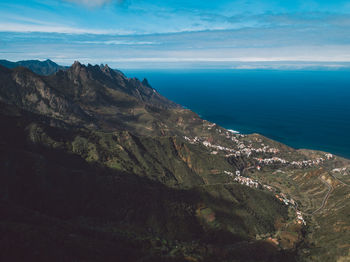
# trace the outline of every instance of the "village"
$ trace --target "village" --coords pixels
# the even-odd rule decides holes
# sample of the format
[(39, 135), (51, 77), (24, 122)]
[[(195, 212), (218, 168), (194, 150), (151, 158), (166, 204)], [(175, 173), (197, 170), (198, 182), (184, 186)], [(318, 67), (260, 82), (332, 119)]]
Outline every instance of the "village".
[(350, 170), (350, 168), (348, 167), (343, 167), (341, 168), (334, 168), (332, 171), (332, 173), (336, 174), (334, 173), (336, 173), (340, 174), (345, 175), (349, 174)]
[[(204, 138), (198, 137), (191, 138), (184, 136), (185, 140), (192, 144), (201, 144), (211, 150), (210, 154), (217, 155), (220, 151), (225, 153), (225, 157), (239, 157), (244, 156), (248, 158), (252, 157), (253, 152), (262, 154), (266, 153), (275, 155), (279, 153), (279, 149), (265, 145), (260, 138), (256, 140), (262, 146), (258, 148), (254, 148), (251, 143), (248, 145), (238, 139), (247, 137), (235, 131), (222, 131), (219, 127), (216, 131), (232, 141), (236, 144), (236, 148), (232, 148), (216, 145)], [(224, 171), (225, 174), (232, 178), (234, 182), (257, 189), (264, 189), (274, 193), (274, 197), (285, 205), (294, 209), (296, 218), (295, 223), (302, 225), (306, 225), (306, 222), (301, 211), (299, 210), (296, 201), (291, 198), (289, 198), (283, 193), (277, 193), (277, 190), (271, 186), (262, 184), (254, 179), (248, 177), (242, 176), (241, 171), (236, 170), (235, 173), (228, 171)], [(255, 157), (251, 158), (256, 161), (256, 165), (249, 168), (255, 168), (259, 171), (265, 166), (278, 164), (284, 166), (293, 166), (296, 168), (303, 168), (315, 166), (322, 164), (325, 161), (334, 158), (333, 154), (326, 153), (323, 157), (319, 157), (311, 160), (289, 161), (277, 156), (267, 158)], [(345, 173), (348, 168), (336, 168), (331, 171), (334, 173)], [(208, 123), (208, 128), (209, 130), (214, 128), (215, 124)], [(276, 172), (282, 172), (284, 171), (278, 170)]]
[(226, 157), (235, 156), (235, 157), (244, 156), (250, 157), (252, 153), (269, 153), (276, 154), (280, 151), (276, 148), (272, 148), (266, 145), (262, 144), (262, 148), (253, 148), (252, 145), (246, 145), (235, 137), (236, 136), (244, 137), (244, 135), (239, 134), (235, 134), (235, 136), (230, 136), (231, 140), (235, 142), (237, 145), (237, 149), (230, 148), (219, 145), (215, 145), (210, 142), (206, 140), (201, 138), (195, 137), (192, 139), (186, 136), (183, 136), (185, 140), (192, 144), (197, 144), (202, 143), (205, 147), (213, 149), (216, 151), (218, 150), (227, 152)]
[(225, 171), (223, 172), (233, 178), (233, 180), (243, 185), (249, 186), (249, 187), (253, 188), (257, 188), (262, 187), (260, 183), (252, 179), (247, 177), (241, 176), (240, 171), (236, 171), (236, 174), (233, 173), (228, 171)]
[(283, 193), (276, 193), (276, 191), (277, 190), (272, 187), (271, 186), (262, 184), (257, 181), (247, 177), (241, 176), (240, 171), (236, 171), (235, 174), (229, 171), (225, 171), (223, 172), (232, 178), (233, 178), (233, 181), (237, 182), (240, 184), (251, 187), (252, 188), (258, 188), (265, 189), (271, 192), (275, 193), (274, 195), (276, 199), (277, 199), (287, 206), (291, 207), (295, 210), (296, 214), (296, 223), (300, 225), (306, 225), (306, 221), (304, 219), (302, 215), (302, 212), (298, 210), (296, 201), (294, 201), (291, 197), (290, 199)]
[(290, 162), (284, 159), (283, 159), (276, 157), (263, 159), (261, 158), (253, 158), (258, 161), (259, 164), (263, 164), (268, 165), (278, 163), (294, 166), (301, 168), (305, 167), (309, 167), (318, 165), (322, 163), (327, 159), (328, 160), (334, 157), (333, 156), (332, 154), (325, 154), (325, 158), (320, 157), (313, 160), (294, 161)]
[[(236, 143), (237, 147), (236, 149), (213, 144), (205, 139), (197, 137), (197, 136), (192, 139), (184, 135), (185, 140), (192, 144), (201, 144), (208, 148), (212, 149), (211, 154), (216, 155), (221, 151), (226, 152), (225, 157), (237, 157), (246, 156), (247, 158), (251, 157), (253, 153), (258, 154), (262, 154), (267, 153), (276, 155), (280, 152), (278, 148), (271, 147), (262, 143), (260, 148), (255, 148), (250, 144), (246, 145), (241, 141), (237, 138), (244, 138), (246, 135), (238, 134), (228, 131), (224, 134), (228, 140), (229, 139)], [(262, 166), (267, 165), (281, 164), (285, 166), (293, 166), (297, 168), (303, 168), (315, 166), (322, 164), (325, 160), (329, 160), (335, 157), (331, 154), (327, 153), (323, 156), (312, 160), (288, 161), (282, 158), (278, 157), (262, 158), (256, 157), (252, 158), (257, 161), (256, 169), (261, 170)], [(211, 124), (208, 128), (213, 128), (216, 124)], [(217, 129), (219, 133), (222, 133), (221, 129)], [(337, 172), (336, 168), (333, 172)]]

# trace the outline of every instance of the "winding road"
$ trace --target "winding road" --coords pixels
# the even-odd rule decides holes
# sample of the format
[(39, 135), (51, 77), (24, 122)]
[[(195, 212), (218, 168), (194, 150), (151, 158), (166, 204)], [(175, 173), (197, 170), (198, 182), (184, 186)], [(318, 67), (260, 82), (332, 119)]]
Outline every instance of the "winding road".
[[(328, 187), (328, 190), (322, 201), (321, 206), (312, 212), (311, 213), (305, 212), (301, 212), (302, 214), (311, 216), (319, 212), (323, 209), (324, 209), (327, 202), (329, 198), (331, 193), (333, 192), (334, 188), (332, 185), (322, 178), (322, 175), (326, 174), (324, 173), (317, 178), (320, 180)], [(326, 173), (343, 185), (349, 187), (350, 187), (350, 185), (342, 181), (329, 172), (330, 173)], [(232, 183), (221, 183), (213, 184), (201, 185), (204, 186), (223, 185), (232, 184), (237, 184), (234, 182)], [(241, 171), (243, 176), (247, 170), (254, 168), (252, 165), (251, 167), (247, 167), (242, 169)], [(298, 205), (296, 202), (296, 206), (298, 209)]]
[(350, 187), (350, 185), (342, 181), (338, 178), (333, 175), (334, 174), (329, 173), (330, 177), (331, 176), (336, 180), (342, 184), (348, 187)]
[(322, 210), (325, 206), (328, 199), (331, 193), (334, 189), (332, 185), (330, 184), (325, 180), (321, 177), (321, 175), (317, 178), (319, 179), (328, 187), (328, 191), (324, 198), (323, 199), (321, 206), (317, 209), (308, 215), (313, 215), (318, 212)]

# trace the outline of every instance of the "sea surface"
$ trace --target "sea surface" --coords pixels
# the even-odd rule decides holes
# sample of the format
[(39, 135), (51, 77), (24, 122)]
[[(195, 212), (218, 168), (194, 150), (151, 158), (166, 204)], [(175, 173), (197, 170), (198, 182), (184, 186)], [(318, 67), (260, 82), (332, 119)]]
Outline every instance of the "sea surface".
[(350, 158), (350, 71), (288, 71), (266, 70), (128, 70), (123, 70), (128, 77), (147, 78), (152, 86), (160, 93), (170, 99), (198, 113), (202, 118), (218, 124), (228, 129), (236, 130), (242, 133), (259, 133), (265, 136), (296, 148), (305, 148), (326, 151), (345, 157)]

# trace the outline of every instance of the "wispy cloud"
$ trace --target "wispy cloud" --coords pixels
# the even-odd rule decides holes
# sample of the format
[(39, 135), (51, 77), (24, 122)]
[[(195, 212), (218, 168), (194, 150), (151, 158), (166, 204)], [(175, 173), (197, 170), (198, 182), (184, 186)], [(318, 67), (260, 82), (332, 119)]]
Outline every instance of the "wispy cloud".
[(99, 7), (112, 2), (112, 0), (63, 0), (65, 1), (74, 3), (82, 5), (89, 7)]
[[(20, 53), (19, 59), (46, 58), (58, 58), (67, 61), (74, 59), (81, 59), (86, 62), (104, 62), (127, 65), (133, 65), (150, 63), (161, 64), (167, 63), (190, 64), (227, 64), (235, 62), (244, 63), (256, 62), (303, 61), (350, 61), (350, 5), (346, 7), (340, 6), (339, 1), (322, 1), (306, 0), (302, 2), (324, 2), (321, 7), (309, 6), (291, 1), (259, 1), (235, 0), (220, 0), (220, 5), (213, 1), (193, 0), (189, 1), (181, 0), (172, 1), (158, 0), (126, 0), (121, 6), (122, 0), (22, 0), (22, 3), (8, 1), (0, 4), (0, 50), (7, 58), (16, 57)], [(63, 53), (65, 57), (59, 57)]]
[(5, 23), (0, 23), (0, 32), (32, 32), (51, 33), (74, 34), (84, 34), (107, 35), (126, 35), (135, 33), (131, 31), (112, 29), (108, 30), (104, 29), (91, 29), (75, 27), (63, 25), (53, 24), (37, 24), (15, 23)]
[(129, 40), (107, 40), (105, 41), (77, 41), (77, 43), (84, 44), (105, 45), (157, 45), (161, 44), (160, 42), (148, 41)]

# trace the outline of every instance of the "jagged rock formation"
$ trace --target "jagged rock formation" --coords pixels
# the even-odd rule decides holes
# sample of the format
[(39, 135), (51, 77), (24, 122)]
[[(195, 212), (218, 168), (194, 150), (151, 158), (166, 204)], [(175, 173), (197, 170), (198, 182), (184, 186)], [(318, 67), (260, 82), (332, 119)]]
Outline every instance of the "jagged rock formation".
[[(326, 153), (307, 150), (296, 150), (256, 134), (250, 135), (234, 134), (214, 124), (201, 119), (194, 113), (164, 98), (145, 80), (131, 79), (106, 65), (96, 66), (75, 63), (69, 68), (47, 76), (40, 76), (24, 68), (8, 69), (0, 66), (0, 120), (4, 127), (0, 131), (0, 209), (1, 250), (7, 250), (0, 255), (1, 260), (24, 261), (113, 261), (117, 260), (130, 261), (291, 261), (300, 260), (329, 261), (347, 258), (349, 248), (344, 241), (350, 236), (345, 232), (350, 223), (346, 218), (350, 211), (346, 198), (349, 193), (350, 161)], [(328, 248), (329, 239), (337, 239), (332, 249)]]

